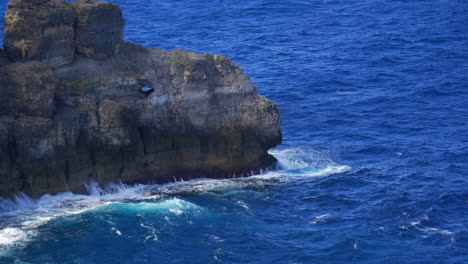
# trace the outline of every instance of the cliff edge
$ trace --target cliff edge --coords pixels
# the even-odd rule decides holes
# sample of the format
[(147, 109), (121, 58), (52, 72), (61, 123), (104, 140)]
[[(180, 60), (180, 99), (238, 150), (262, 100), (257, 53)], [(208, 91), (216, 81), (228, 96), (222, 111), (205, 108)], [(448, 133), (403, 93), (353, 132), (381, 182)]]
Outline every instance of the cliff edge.
[(266, 152), (281, 143), (280, 117), (276, 104), (258, 94), (249, 77), (234, 63), (222, 55), (200, 54), (177, 49), (171, 52), (124, 42), (122, 38), (124, 21), (120, 7), (112, 3), (84, 0), (66, 2), (59, 0), (10, 0), (5, 17), (4, 50), (0, 50), (0, 196), (9, 196), (20, 191), (35, 196), (66, 191), (84, 192), (86, 183), (93, 181), (102, 185), (119, 179), (124, 183), (162, 183), (177, 179), (204, 177), (218, 178), (245, 175), (275, 166), (277, 160)]

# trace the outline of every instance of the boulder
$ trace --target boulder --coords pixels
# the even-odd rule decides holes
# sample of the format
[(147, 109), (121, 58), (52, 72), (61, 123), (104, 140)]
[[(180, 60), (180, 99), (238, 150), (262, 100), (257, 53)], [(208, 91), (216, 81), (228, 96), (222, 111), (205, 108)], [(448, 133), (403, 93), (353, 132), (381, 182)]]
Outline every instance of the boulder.
[(33, 60), (37, 60), (48, 64), (53, 67), (58, 67), (69, 63), (73, 61), (75, 52), (74, 32), (75, 14), (70, 4), (62, 0), (10, 0), (5, 16), (4, 35), (4, 47), (6, 52), (11, 59), (17, 62), (24, 62)]
[(125, 21), (122, 16), (122, 12), (119, 6), (115, 4), (91, 0), (80, 0), (72, 3), (76, 11), (77, 16), (76, 35), (76, 43), (77, 51), (91, 58), (99, 59), (103, 59), (112, 55), (118, 52), (120, 46), (123, 41), (123, 29)]

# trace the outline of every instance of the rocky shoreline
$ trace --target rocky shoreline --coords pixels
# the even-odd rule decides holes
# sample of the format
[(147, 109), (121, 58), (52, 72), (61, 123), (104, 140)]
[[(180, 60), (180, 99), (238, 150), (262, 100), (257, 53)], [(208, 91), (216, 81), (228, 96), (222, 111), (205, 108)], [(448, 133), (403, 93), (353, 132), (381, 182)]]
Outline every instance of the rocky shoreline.
[[(245, 175), (275, 166), (277, 160), (266, 151), (281, 143), (280, 115), (275, 103), (259, 95), (249, 77), (234, 63), (222, 55), (200, 54), (177, 49), (170, 52), (122, 41), (124, 20), (119, 6), (109, 3), (84, 0), (65, 2), (61, 0), (10, 0), (5, 17), (4, 50), (0, 50), (0, 195), (5, 197), (20, 192), (35, 196), (66, 191), (85, 192), (85, 184), (93, 181), (101, 185), (119, 180), (125, 183), (161, 183), (179, 179), (206, 177), (218, 178)], [(151, 88), (152, 93), (141, 92), (142, 86)]]

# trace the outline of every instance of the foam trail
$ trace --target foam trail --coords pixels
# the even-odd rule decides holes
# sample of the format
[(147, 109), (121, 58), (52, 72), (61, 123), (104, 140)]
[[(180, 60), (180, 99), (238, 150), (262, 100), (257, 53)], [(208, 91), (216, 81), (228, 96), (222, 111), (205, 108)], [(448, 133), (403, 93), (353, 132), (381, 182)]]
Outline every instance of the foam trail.
[(138, 185), (132, 187), (118, 183), (113, 183), (108, 185), (104, 188), (100, 188), (96, 183), (92, 182), (86, 185), (90, 194), (84, 195), (69, 193), (62, 193), (55, 195), (45, 195), (35, 201), (23, 194), (18, 195), (10, 199), (4, 199), (0, 201), (0, 223), (8, 223), (6, 224), (0, 224), (0, 256), (8, 255), (25, 246), (38, 235), (40, 227), (56, 217), (81, 213), (88, 210), (103, 206), (116, 201), (121, 201), (138, 199), (144, 197), (155, 200), (156, 196), (144, 195), (142, 191), (148, 186)]
[(326, 154), (315, 151), (293, 148), (295, 149), (289, 149), (273, 150), (269, 152), (278, 159), (278, 165), (279, 171), (283, 176), (296, 177), (313, 177), (326, 176), (334, 174), (343, 173), (351, 170), (351, 167), (337, 164), (329, 159)]
[[(187, 209), (197, 213), (203, 209), (173, 196), (182, 194), (194, 194), (206, 192), (216, 192), (235, 189), (258, 188), (285, 182), (292, 180), (298, 180), (302, 177), (317, 177), (350, 171), (350, 166), (336, 164), (321, 153), (308, 150), (296, 149), (284, 149), (270, 151), (279, 161), (278, 170), (264, 172), (259, 175), (245, 178), (219, 179), (199, 179), (188, 181), (181, 181), (160, 185), (142, 185), (128, 186), (121, 182), (111, 183), (103, 187), (93, 182), (85, 183), (89, 195), (84, 195), (69, 193), (63, 193), (55, 195), (45, 195), (35, 201), (23, 194), (16, 195), (11, 199), (0, 199), (0, 255), (8, 255), (26, 245), (39, 235), (40, 227), (56, 217), (82, 213), (91, 210), (110, 210), (124, 206), (127, 213), (154, 212), (160, 210), (165, 210), (177, 216), (183, 214)], [(238, 204), (248, 210), (248, 205), (240, 203)], [(160, 201), (155, 203), (147, 200)], [(161, 201), (165, 197), (171, 198)]]
[(15, 228), (10, 227), (0, 230), (0, 246), (6, 246), (11, 245), (13, 244), (27, 235), (24, 231), (18, 228)]

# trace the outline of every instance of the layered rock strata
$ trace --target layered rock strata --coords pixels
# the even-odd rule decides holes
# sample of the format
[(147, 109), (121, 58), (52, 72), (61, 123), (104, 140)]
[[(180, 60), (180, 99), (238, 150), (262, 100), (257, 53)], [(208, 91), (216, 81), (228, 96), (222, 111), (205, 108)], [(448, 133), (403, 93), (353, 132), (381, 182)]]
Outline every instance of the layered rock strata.
[[(281, 143), (280, 116), (275, 103), (259, 95), (251, 81), (237, 65), (222, 55), (199, 54), (178, 49), (171, 52), (122, 42), (123, 22), (120, 7), (114, 4), (82, 0), (68, 3), (57, 0), (10, 0), (5, 19), (5, 51), (0, 50), (0, 195), (7, 196), (20, 192), (36, 196), (46, 193), (56, 193), (66, 191), (85, 192), (85, 184), (94, 181), (101, 185), (119, 180), (125, 183), (161, 183), (179, 179), (206, 177), (218, 178), (244, 175), (275, 166), (276, 160), (266, 151)], [(154, 91), (149, 94), (140, 93), (140, 87), (151, 87)], [(106, 11), (107, 18), (99, 18)], [(72, 45), (73, 55), (68, 51)]]

